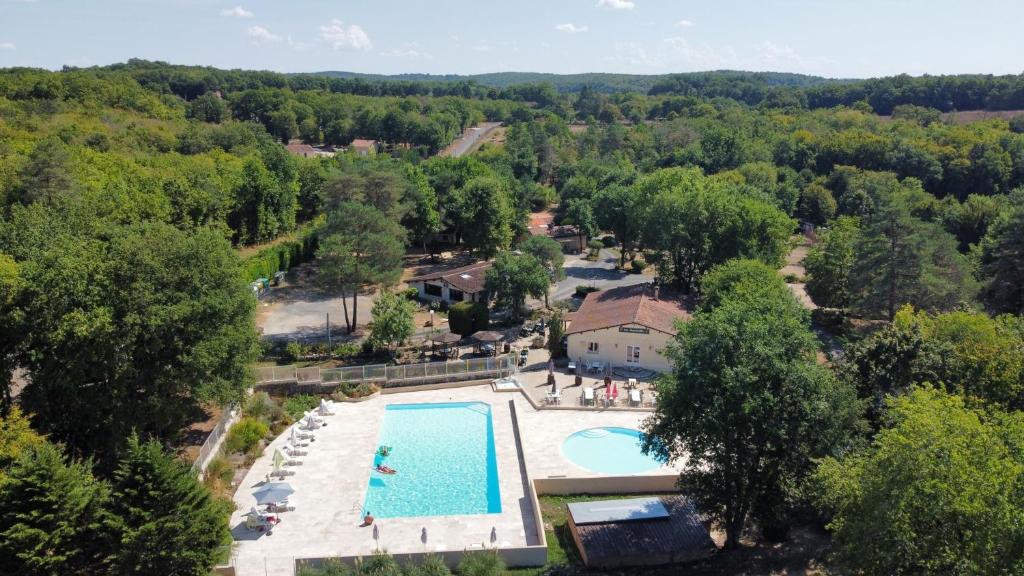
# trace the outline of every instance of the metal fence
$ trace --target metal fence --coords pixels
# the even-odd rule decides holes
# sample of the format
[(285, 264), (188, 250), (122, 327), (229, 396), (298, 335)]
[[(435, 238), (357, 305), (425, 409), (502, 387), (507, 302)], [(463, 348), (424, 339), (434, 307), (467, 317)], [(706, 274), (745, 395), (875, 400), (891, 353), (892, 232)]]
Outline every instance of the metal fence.
[(257, 384), (290, 383), (320, 383), (331, 384), (372, 382), (385, 387), (398, 387), (446, 380), (465, 380), (472, 376), (485, 377), (495, 377), (506, 376), (515, 370), (516, 362), (513, 354), (495, 357), (477, 358), (444, 362), (436, 362), (399, 365), (369, 365), (332, 368), (285, 366), (262, 367), (257, 369)]
[(204, 472), (211, 455), (215, 450), (221, 437), (226, 434), (234, 422), (238, 406), (232, 405), (225, 408), (222, 413), (219, 421), (201, 446), (198, 454), (193, 464), (193, 470), (200, 473)]

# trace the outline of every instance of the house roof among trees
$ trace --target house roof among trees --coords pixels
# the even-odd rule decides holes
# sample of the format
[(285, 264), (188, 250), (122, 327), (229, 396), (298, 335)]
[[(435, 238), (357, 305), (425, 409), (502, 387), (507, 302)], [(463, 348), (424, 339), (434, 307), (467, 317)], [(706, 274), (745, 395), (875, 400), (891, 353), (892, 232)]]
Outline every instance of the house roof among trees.
[(452, 287), (465, 293), (476, 293), (484, 290), (486, 273), (493, 263), (485, 261), (458, 268), (447, 270), (443, 270), (409, 279), (408, 282), (433, 282), (442, 281), (447, 283)]
[(571, 334), (597, 330), (630, 324), (638, 324), (657, 331), (673, 335), (678, 333), (674, 323), (677, 319), (685, 321), (691, 317), (693, 306), (692, 299), (663, 288), (659, 289), (650, 284), (641, 284), (632, 286), (619, 287), (588, 294), (579, 309), (571, 315), (571, 322), (565, 334)]

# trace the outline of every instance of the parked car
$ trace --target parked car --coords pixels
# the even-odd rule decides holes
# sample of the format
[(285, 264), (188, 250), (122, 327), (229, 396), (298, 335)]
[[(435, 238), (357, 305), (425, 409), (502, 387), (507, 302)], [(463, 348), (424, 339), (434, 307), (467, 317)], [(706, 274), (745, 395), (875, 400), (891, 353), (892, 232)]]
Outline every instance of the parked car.
[(526, 337), (532, 335), (532, 327), (528, 324), (524, 324), (521, 328), (519, 335), (521, 337)]
[(528, 363), (529, 350), (525, 348), (519, 351), (519, 366), (524, 366)]
[(543, 335), (545, 332), (545, 324), (542, 318), (536, 322), (533, 327), (533, 332), (536, 334)]

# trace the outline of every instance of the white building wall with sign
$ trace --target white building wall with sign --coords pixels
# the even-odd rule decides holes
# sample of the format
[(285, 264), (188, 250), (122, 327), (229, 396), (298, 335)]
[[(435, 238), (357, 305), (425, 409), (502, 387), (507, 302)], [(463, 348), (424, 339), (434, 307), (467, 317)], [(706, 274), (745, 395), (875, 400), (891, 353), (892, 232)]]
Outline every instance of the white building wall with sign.
[(671, 371), (671, 364), (662, 353), (673, 336), (636, 324), (618, 326), (568, 335), (568, 357), (574, 360), (581, 359), (583, 363), (597, 361), (617, 367), (637, 367), (664, 373)]

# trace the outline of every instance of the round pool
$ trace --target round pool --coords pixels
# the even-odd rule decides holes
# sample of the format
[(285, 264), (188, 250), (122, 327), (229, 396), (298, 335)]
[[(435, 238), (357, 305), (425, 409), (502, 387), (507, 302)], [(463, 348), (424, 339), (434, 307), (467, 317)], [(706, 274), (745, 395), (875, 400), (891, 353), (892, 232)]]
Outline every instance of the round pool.
[(639, 474), (656, 470), (662, 466), (662, 462), (653, 456), (644, 454), (640, 448), (642, 434), (639, 430), (615, 427), (601, 427), (582, 430), (571, 435), (563, 442), (562, 449), (564, 455), (572, 462), (581, 467), (595, 472), (612, 475), (624, 475)]

